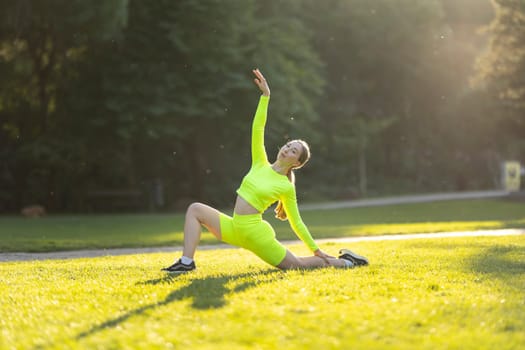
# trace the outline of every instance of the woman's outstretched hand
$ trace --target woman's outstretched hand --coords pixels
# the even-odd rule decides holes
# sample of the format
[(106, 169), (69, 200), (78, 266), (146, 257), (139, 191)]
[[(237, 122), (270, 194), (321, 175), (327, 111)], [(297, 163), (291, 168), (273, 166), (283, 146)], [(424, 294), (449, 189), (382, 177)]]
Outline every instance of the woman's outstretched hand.
[(254, 69), (252, 71), (256, 77), (254, 80), (255, 83), (259, 88), (264, 96), (270, 96), (270, 91), (269, 86), (261, 72), (260, 73), (259, 69)]

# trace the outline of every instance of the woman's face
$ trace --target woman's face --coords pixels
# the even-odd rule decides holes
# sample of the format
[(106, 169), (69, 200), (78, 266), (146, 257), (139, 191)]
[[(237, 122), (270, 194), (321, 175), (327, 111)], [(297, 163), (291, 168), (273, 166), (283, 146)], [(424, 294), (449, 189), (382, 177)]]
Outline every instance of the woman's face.
[(282, 146), (278, 153), (277, 159), (289, 165), (293, 166), (297, 166), (301, 165), (299, 159), (303, 150), (302, 149), (302, 145), (296, 141), (292, 141)]

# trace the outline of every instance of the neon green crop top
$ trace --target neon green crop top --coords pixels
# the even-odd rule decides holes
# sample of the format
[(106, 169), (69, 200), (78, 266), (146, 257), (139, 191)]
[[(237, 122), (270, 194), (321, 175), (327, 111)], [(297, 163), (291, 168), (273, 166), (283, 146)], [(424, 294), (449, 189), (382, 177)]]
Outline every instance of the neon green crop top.
[(279, 173), (274, 170), (268, 160), (264, 144), (264, 133), (267, 115), (269, 96), (260, 96), (260, 98), (253, 122), (252, 129), (252, 142), (251, 146), (252, 162), (251, 168), (244, 178), (237, 192), (241, 197), (262, 213), (268, 209), (272, 204), (279, 200), (282, 202), (290, 224), (293, 230), (296, 234), (309, 248), (312, 252), (317, 250), (318, 248), (309, 231), (303, 222), (298, 209), (295, 187), (286, 176)]

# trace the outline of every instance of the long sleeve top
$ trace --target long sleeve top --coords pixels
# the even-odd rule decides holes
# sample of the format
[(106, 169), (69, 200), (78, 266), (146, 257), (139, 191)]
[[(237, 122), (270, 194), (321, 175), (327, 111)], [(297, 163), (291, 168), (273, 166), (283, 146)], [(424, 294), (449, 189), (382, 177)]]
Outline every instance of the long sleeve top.
[(286, 212), (290, 225), (295, 233), (309, 248), (312, 252), (318, 249), (318, 247), (301, 217), (298, 208), (296, 196), (295, 185), (289, 180), (287, 176), (279, 173), (274, 170), (268, 160), (264, 143), (264, 134), (267, 117), (267, 113), (269, 101), (269, 96), (260, 96), (260, 98), (253, 122), (252, 127), (252, 136), (251, 145), (252, 163), (249, 171), (243, 179), (240, 186), (237, 190), (237, 194), (262, 213), (268, 209), (272, 204), (279, 200), (281, 201)]

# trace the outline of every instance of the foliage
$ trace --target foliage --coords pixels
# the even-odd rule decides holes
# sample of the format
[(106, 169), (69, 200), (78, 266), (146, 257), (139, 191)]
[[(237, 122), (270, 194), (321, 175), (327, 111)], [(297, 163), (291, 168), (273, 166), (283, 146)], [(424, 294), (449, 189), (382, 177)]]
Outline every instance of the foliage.
[[(401, 183), (412, 190), (465, 189), (457, 178), (465, 178), (465, 182), (471, 181), (473, 167), (464, 167), (464, 157), (455, 156), (466, 153), (473, 158), (479, 157), (476, 149), (467, 149), (461, 144), (466, 128), (455, 109), (456, 104), (462, 105), (463, 97), (476, 47), (470, 43), (477, 19), (459, 15), (455, 11), (461, 4), (436, 1), (415, 2), (409, 1), (329, 1), (334, 10), (324, 16), (316, 16), (326, 4), (312, 1), (310, 6), (314, 9), (308, 19), (316, 29), (315, 44), (327, 64), (325, 72), (327, 81), (326, 104), (322, 111), (321, 127), (326, 137), (321, 147), (326, 164), (319, 175), (325, 182), (348, 183), (347, 195), (365, 194), (368, 186), (373, 192), (389, 190), (387, 183)], [(457, 24), (457, 16), (461, 17), (461, 28)], [(468, 139), (478, 136), (474, 132)], [(335, 168), (328, 164), (339, 164)], [(474, 5), (480, 11), (478, 2)]]
[[(508, 6), (520, 7), (518, 1), (496, 2), (496, 16), (489, 32), (489, 52), (482, 62), (481, 78), (487, 89), (469, 86), (475, 60), (486, 47), (486, 36), (477, 35), (478, 28), (492, 20), (493, 12), (488, 1), (417, 0), (237, 1), (161, 1), (115, 0), (94, 5), (81, 1), (56, 0), (43, 2), (1, 0), (0, 43), (0, 211), (17, 211), (26, 204), (41, 203), (52, 211), (96, 211), (90, 196), (96, 191), (141, 191), (143, 204), (137, 209), (180, 209), (196, 198), (218, 206), (231, 205), (236, 189), (249, 164), (249, 130), (258, 95), (249, 72), (259, 66), (271, 82), (272, 94), (266, 139), (269, 156), (273, 159), (275, 149), (289, 138), (304, 138), (311, 144), (314, 157), (298, 178), (301, 199), (340, 198), (380, 194), (492, 188), (497, 185), (499, 162), (510, 157), (521, 160), (522, 138), (520, 103), (520, 32), (507, 26), (520, 22), (520, 11), (507, 11)], [(153, 201), (154, 190), (158, 188), (164, 200)], [(497, 104), (489, 96), (507, 96)], [(506, 63), (503, 75), (496, 69)], [(117, 205), (109, 203), (107, 209), (118, 209)]]
[(0, 88), (1, 156), (4, 167), (1, 171), (5, 180), (0, 191), (8, 203), (18, 206), (39, 201), (51, 206), (58, 196), (71, 189), (65, 184), (65, 189), (56, 189), (62, 187), (61, 178), (77, 177), (77, 170), (70, 161), (78, 156), (78, 147), (84, 146), (70, 136), (74, 129), (69, 121), (70, 115), (62, 115), (57, 112), (62, 102), (60, 92), (68, 76), (75, 75), (74, 64), (83, 57), (88, 46), (117, 35), (126, 22), (127, 0), (117, 0), (94, 6), (83, 1), (54, 1), (36, 2), (23, 0), (18, 2), (1, 1), (2, 15), (0, 35), (0, 70), (8, 73)]
[(479, 59), (478, 68), (477, 82), (480, 89), (484, 89), (493, 102), (488, 106), (494, 119), (493, 127), (503, 131), (512, 139), (519, 142), (498, 142), (497, 146), (501, 151), (505, 151), (513, 157), (520, 157), (525, 150), (522, 140), (525, 133), (525, 82), (523, 78), (525, 74), (525, 52), (523, 48), (525, 44), (525, 2), (521, 0), (493, 0), (496, 12), (495, 18), (487, 29), (490, 36), (488, 51)]

